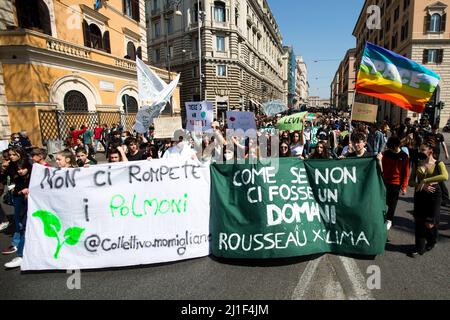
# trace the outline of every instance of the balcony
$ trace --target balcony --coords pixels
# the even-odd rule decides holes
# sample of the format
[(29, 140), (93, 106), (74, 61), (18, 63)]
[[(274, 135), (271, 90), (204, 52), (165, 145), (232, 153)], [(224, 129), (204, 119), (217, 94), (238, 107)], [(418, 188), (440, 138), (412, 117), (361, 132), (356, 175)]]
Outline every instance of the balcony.
[(86, 48), (64, 42), (61, 41), (54, 38), (49, 38), (51, 39), (47, 39), (46, 43), (47, 49), (52, 51), (57, 52), (75, 57), (77, 57), (87, 59), (91, 59), (91, 54), (90, 50), (86, 49)]
[(168, 4), (164, 4), (164, 13), (169, 14), (173, 12), (174, 12), (174, 10), (173, 5)]
[[(136, 62), (107, 53), (103, 51), (87, 47), (55, 38), (42, 33), (27, 29), (19, 29), (21, 30), (4, 31), (0, 31), (0, 49), (4, 49), (9, 46), (19, 53), (39, 52), (39, 54), (44, 54), (50, 56), (53, 62), (59, 59), (70, 59), (86, 65), (85, 68), (89, 69), (93, 67), (98, 68), (114, 69), (117, 71), (122, 71), (136, 75)], [(151, 68), (164, 80), (168, 82), (167, 71), (152, 66)], [(30, 47), (34, 49), (30, 51)]]
[(160, 8), (156, 8), (156, 9), (151, 10), (151, 17), (154, 18), (159, 17), (161, 14), (161, 10)]
[(199, 26), (198, 22), (190, 22), (188, 27), (188, 31), (198, 30), (198, 24)]
[(247, 23), (249, 26), (253, 26), (255, 24), (251, 15), (247, 14)]

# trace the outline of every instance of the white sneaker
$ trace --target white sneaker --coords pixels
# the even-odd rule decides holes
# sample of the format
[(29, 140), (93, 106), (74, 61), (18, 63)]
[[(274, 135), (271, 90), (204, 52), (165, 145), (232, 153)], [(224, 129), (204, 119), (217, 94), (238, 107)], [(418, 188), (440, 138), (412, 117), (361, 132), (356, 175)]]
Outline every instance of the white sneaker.
[(392, 226), (392, 221), (388, 220), (387, 223), (387, 230), (390, 230)]
[(22, 262), (22, 258), (20, 257), (16, 257), (11, 261), (5, 264), (5, 268), (10, 269), (16, 268), (20, 267)]
[(2, 231), (8, 228), (9, 224), (9, 222), (2, 222), (4, 223), (0, 223), (0, 231)]

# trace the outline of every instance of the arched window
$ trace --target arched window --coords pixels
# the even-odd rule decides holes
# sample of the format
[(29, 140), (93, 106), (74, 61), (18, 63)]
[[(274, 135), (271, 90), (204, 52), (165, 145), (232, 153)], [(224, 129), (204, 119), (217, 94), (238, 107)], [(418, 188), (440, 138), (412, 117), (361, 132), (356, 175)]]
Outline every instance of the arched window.
[(214, 18), (216, 22), (225, 22), (226, 20), (225, 7), (225, 3), (220, 1), (215, 1), (214, 4)]
[(127, 94), (126, 94), (122, 96), (123, 109), (125, 112), (132, 113), (137, 113), (138, 111), (138, 104), (137, 100), (133, 97)]
[(126, 58), (133, 60), (133, 61), (136, 60), (136, 50), (134, 45), (131, 41), (127, 43), (127, 54)]
[(91, 47), (95, 49), (99, 49), (102, 50), (103, 48), (103, 42), (102, 33), (98, 26), (94, 24), (90, 24), (89, 27), (90, 39), (91, 43)]
[(67, 112), (87, 112), (88, 110), (88, 105), (86, 97), (80, 92), (76, 90), (70, 90), (72, 91), (68, 91), (64, 97), (64, 110)]
[(440, 32), (441, 24), (441, 15), (436, 13), (431, 16), (430, 29), (429, 31), (434, 32)]
[(46, 34), (51, 35), (51, 27), (50, 16), (49, 11), (47, 6), (43, 0), (16, 0), (15, 4), (16, 8), (19, 27), (23, 28), (32, 29), (42, 32)]

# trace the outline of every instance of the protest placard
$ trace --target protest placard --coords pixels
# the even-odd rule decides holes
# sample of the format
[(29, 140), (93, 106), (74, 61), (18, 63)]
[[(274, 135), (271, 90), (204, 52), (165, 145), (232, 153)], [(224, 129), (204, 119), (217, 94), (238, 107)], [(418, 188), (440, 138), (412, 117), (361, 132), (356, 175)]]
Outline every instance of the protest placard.
[(155, 131), (154, 138), (159, 139), (175, 138), (174, 137), (174, 132), (180, 129), (182, 129), (182, 121), (181, 117), (172, 117), (170, 118), (158, 118), (154, 120)]
[(24, 256), (22, 270), (71, 270), (129, 266), (175, 261), (205, 256), (209, 255), (209, 191), (210, 187), (209, 168), (196, 162), (164, 159), (158, 160), (102, 165), (79, 169), (57, 169), (34, 165), (30, 186), (29, 205)]
[(352, 120), (355, 121), (359, 121), (371, 123), (377, 123), (378, 105), (355, 102), (352, 109)]
[(186, 102), (185, 107), (186, 105), (186, 130), (192, 132), (199, 132), (197, 131), (204, 132), (210, 130), (214, 115), (213, 106), (211, 102)]
[(299, 131), (303, 129), (303, 121), (305, 117), (308, 113), (306, 112), (300, 112), (302, 113), (297, 113), (293, 115), (284, 117), (280, 119), (277, 123), (277, 129), (281, 130), (290, 131)]
[(382, 178), (378, 173), (375, 158), (357, 159), (350, 159), (339, 161), (322, 161), (312, 160), (305, 162), (290, 158), (280, 159), (279, 166), (252, 165), (248, 164), (231, 166), (211, 165), (211, 213), (212, 252), (215, 256), (227, 258), (281, 258), (322, 253), (376, 255), (384, 252), (387, 234), (385, 223), (385, 189)]
[(235, 130), (243, 130), (244, 132), (248, 130), (255, 130), (256, 132), (256, 127), (255, 116), (253, 112), (228, 111), (227, 111), (226, 113), (227, 121), (227, 125), (228, 129)]
[(276, 100), (275, 101), (271, 101), (263, 104), (262, 107), (264, 114), (270, 117), (274, 116), (287, 110), (288, 110), (288, 106), (282, 101)]

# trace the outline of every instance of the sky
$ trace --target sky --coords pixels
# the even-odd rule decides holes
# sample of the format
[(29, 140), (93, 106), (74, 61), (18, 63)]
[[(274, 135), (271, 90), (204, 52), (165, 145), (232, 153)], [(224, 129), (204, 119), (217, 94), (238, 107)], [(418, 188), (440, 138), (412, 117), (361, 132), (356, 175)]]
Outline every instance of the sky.
[[(330, 86), (340, 62), (344, 57), (347, 50), (356, 46), (356, 40), (352, 33), (365, 0), (268, 0), (269, 5), (278, 24), (283, 38), (283, 45), (292, 45), (296, 54), (303, 56), (308, 68), (308, 80), (310, 84), (310, 96), (319, 96), (323, 98), (330, 98)], [(334, 61), (319, 61), (321, 60), (336, 60)]]

